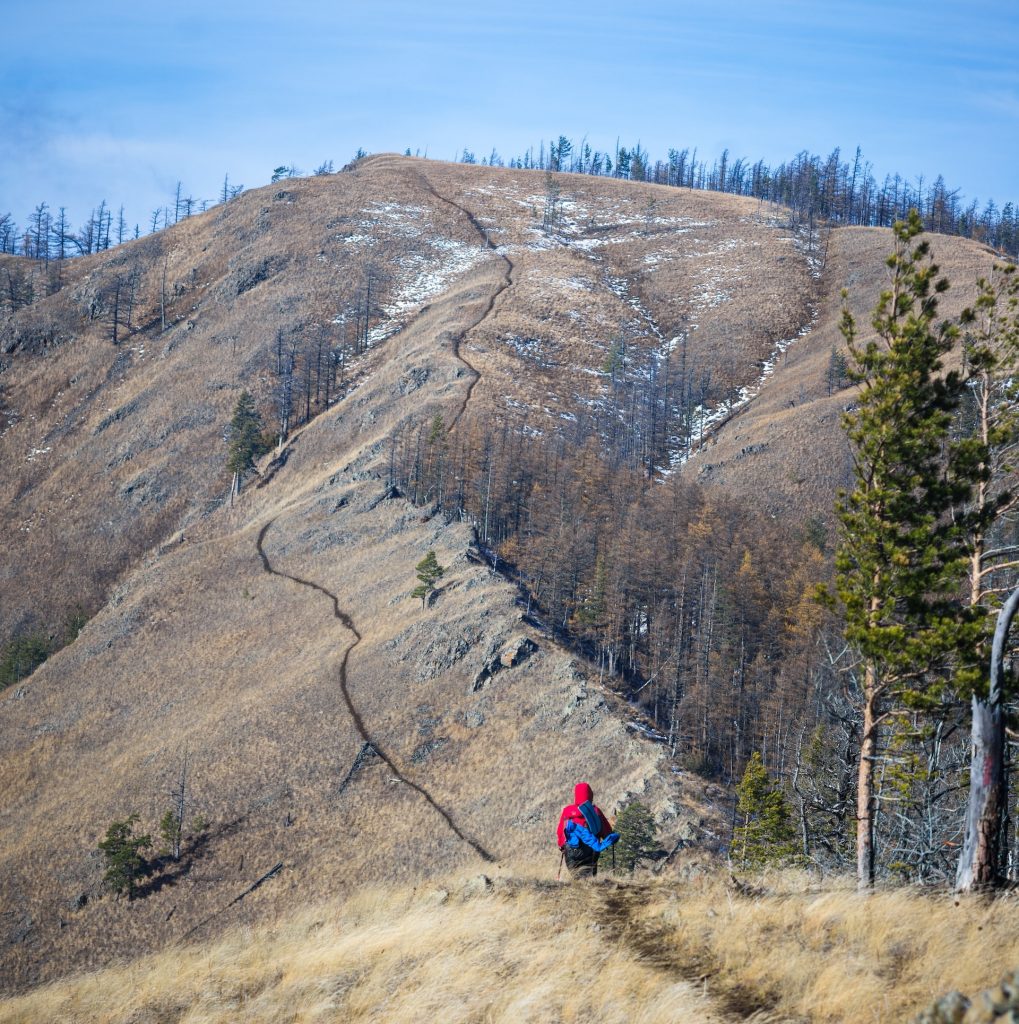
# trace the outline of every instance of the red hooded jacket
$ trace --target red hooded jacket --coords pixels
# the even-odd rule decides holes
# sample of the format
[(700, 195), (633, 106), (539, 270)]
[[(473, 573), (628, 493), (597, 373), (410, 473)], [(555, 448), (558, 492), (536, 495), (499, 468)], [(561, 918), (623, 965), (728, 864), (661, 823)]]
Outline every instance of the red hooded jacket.
[[(564, 833), (566, 822), (572, 820), (579, 825), (586, 826), (586, 821), (579, 805), (593, 800), (593, 792), (589, 784), (582, 782), (575, 785), (574, 796), (574, 804), (566, 806), (562, 810), (557, 830), (558, 847), (562, 848), (567, 841)], [(603, 839), (612, 832), (612, 828), (608, 820), (600, 809), (595, 805), (595, 809), (600, 825), (596, 838)]]

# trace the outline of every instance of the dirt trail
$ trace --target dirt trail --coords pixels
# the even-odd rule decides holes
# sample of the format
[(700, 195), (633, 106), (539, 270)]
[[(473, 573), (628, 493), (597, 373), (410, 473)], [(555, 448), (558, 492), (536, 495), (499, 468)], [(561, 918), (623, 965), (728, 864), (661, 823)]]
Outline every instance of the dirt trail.
[(273, 566), (265, 551), (264, 544), (266, 536), (276, 520), (272, 519), (264, 525), (258, 535), (256, 546), (264, 571), (269, 574), (292, 582), (321, 594), (332, 603), (333, 615), (354, 638), (344, 649), (338, 672), (338, 681), (347, 711), (359, 735), (365, 744), (369, 745), (387, 766), (394, 777), (417, 793), (437, 812), (457, 838), (468, 845), (486, 862), (495, 862), (495, 858), (481, 843), (464, 832), (457, 824), (450, 812), (440, 805), (424, 787), (406, 777), (380, 744), (369, 732), (350, 695), (347, 670), (350, 653), (363, 639), (350, 615), (341, 608), (337, 596), (318, 583), (281, 571)]
[(675, 980), (701, 986), (704, 998), (711, 1000), (706, 1005), (710, 1012), (696, 1018), (700, 1021), (733, 1024), (780, 1024), (781, 1019), (773, 1014), (773, 1002), (760, 993), (731, 986), (722, 989), (710, 983), (718, 969), (705, 959), (693, 955), (674, 944), (675, 928), (662, 921), (657, 923), (646, 911), (654, 895), (652, 888), (638, 882), (625, 883), (601, 883), (591, 888), (596, 919), (606, 931), (609, 942), (629, 949), (637, 960), (665, 973)]
[(467, 367), (473, 376), (472, 380), (457, 412), (448, 425), (449, 432), (454, 428), (465, 412), (475, 389), (482, 376), (480, 370), (461, 353), (461, 343), (468, 333), (482, 324), (492, 312), (499, 296), (513, 284), (512, 276), (515, 268), (509, 257), (498, 251), (498, 247), (491, 241), (486, 230), (480, 223), (474, 213), (464, 206), (438, 192), (422, 172), (420, 178), (423, 187), (437, 200), (455, 209), (468, 219), (471, 225), (481, 237), (486, 247), (498, 256), (505, 264), (502, 280), (492, 293), (487, 304), (478, 319), (455, 336), (452, 344), (454, 356)]

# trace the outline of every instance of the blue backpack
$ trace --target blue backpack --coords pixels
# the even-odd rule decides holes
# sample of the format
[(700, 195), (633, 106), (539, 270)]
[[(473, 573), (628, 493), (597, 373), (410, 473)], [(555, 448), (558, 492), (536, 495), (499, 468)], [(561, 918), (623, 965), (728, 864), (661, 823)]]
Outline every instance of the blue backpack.
[[(611, 833), (604, 839), (597, 839), (597, 825), (594, 831), (569, 819), (565, 824), (564, 831), (567, 847), (578, 848), (582, 843), (593, 851), (599, 853), (613, 845), (619, 838), (619, 834), (615, 832)], [(585, 818), (590, 825), (590, 820), (585, 812)], [(588, 804), (581, 807), (582, 812), (585, 806), (591, 806)]]

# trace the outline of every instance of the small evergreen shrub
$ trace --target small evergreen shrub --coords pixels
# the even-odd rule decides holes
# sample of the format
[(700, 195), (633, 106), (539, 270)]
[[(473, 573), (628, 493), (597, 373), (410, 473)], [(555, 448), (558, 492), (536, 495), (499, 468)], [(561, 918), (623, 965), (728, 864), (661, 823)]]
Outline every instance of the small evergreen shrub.
[(416, 566), (416, 574), (420, 583), (412, 590), (411, 597), (422, 599), (422, 608), (425, 606), (438, 581), (445, 572), (445, 568), (438, 563), (434, 550), (429, 550), (426, 555)]
[(648, 858), (658, 851), (657, 828), (653, 814), (647, 806), (638, 801), (633, 801), (619, 811), (616, 818), (615, 829), (621, 836), (615, 847), (615, 857), (616, 869), (632, 872), (640, 861)]
[(739, 823), (733, 832), (732, 862), (741, 869), (756, 868), (793, 858), (797, 852), (795, 831), (788, 802), (783, 792), (770, 778), (759, 752), (755, 751), (749, 761), (741, 781), (737, 787), (737, 814)]
[(152, 847), (151, 837), (147, 834), (137, 835), (133, 831), (138, 819), (138, 814), (131, 814), (128, 818), (111, 823), (104, 839), (97, 844), (105, 859), (106, 869), (103, 881), (114, 893), (126, 892), (129, 900), (135, 896), (137, 880), (147, 872), (150, 864), (140, 851)]

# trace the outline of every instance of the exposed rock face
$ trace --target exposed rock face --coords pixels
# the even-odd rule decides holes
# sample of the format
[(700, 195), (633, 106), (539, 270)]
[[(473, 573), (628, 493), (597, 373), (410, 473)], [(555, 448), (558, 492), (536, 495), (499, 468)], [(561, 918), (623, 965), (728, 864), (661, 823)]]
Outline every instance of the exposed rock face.
[(487, 659), (473, 680), (471, 687), (471, 692), (476, 692), (484, 688), (497, 673), (504, 669), (512, 668), (521, 664), (533, 653), (538, 650), (537, 644), (528, 636), (517, 636), (504, 645), (491, 658)]

